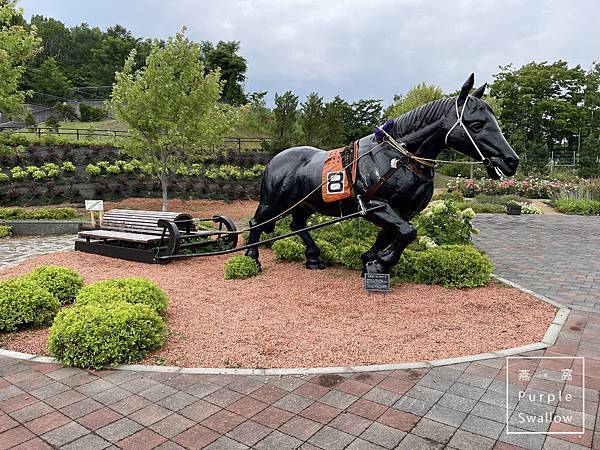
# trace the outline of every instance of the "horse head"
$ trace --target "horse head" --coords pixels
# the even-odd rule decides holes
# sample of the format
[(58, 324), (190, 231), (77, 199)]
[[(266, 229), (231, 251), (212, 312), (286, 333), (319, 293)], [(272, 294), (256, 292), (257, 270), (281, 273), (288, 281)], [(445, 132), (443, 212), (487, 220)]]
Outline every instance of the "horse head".
[(455, 99), (453, 107), (448, 113), (444, 125), (446, 131), (445, 142), (446, 146), (483, 162), (489, 176), (493, 179), (499, 179), (504, 176), (511, 176), (515, 174), (520, 159), (505, 138), (495, 118), (493, 111), (486, 102), (481, 99), (485, 90), (486, 84), (476, 89), (473, 93), (469, 94), (474, 84), (474, 77), (472, 73), (462, 87), (460, 93)]

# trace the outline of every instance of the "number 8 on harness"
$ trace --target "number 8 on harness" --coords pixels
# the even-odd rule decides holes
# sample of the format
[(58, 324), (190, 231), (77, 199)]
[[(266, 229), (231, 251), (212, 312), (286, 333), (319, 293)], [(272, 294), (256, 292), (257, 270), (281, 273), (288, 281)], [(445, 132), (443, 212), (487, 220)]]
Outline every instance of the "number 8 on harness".
[(341, 148), (329, 151), (324, 163), (322, 174), (322, 197), (325, 202), (332, 202), (341, 200), (352, 196), (352, 187), (356, 174), (356, 161), (358, 154), (358, 140), (345, 148)]

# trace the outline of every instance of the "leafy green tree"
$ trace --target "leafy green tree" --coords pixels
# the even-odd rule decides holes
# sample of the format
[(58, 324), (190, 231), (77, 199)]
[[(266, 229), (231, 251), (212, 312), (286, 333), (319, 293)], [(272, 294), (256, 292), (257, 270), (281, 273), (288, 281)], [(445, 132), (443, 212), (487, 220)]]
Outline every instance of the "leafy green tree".
[[(41, 63), (42, 64), (30, 71), (29, 78), (30, 87), (35, 90), (35, 92), (47, 94), (53, 97), (64, 97), (66, 90), (72, 85), (68, 79), (62, 72), (54, 57), (49, 57)], [(55, 103), (55, 100), (51, 100), (50, 104)]]
[(324, 146), (328, 149), (335, 148), (346, 144), (351, 140), (348, 138), (349, 132), (349, 127), (353, 112), (352, 107), (344, 100), (337, 95), (333, 100), (325, 104), (323, 114), (322, 135), (321, 139)]
[(204, 42), (201, 44), (203, 57), (207, 71), (213, 71), (219, 68), (221, 75), (221, 79), (225, 81), (222, 96), (223, 100), (232, 105), (238, 106), (246, 103), (246, 99), (242, 85), (245, 80), (245, 73), (247, 69), (247, 62), (242, 56), (238, 55), (240, 47), (240, 43), (236, 41), (232, 41), (228, 42), (220, 41), (216, 46), (209, 42)]
[(37, 36), (37, 31), (35, 26), (28, 30), (22, 25), (22, 9), (17, 8), (15, 0), (4, 0), (0, 9), (0, 111), (6, 114), (19, 114), (23, 112), (22, 107), (26, 93), (18, 86), (24, 72), (26, 62), (32, 57), (39, 46), (40, 40)]
[(382, 100), (363, 99), (352, 103), (351, 107), (352, 113), (347, 119), (347, 132), (346, 139), (348, 142), (373, 133), (374, 127), (380, 124), (382, 115)]
[(259, 91), (248, 94), (248, 99), (247, 108), (242, 110), (241, 122), (240, 126), (243, 132), (257, 134), (263, 137), (268, 134), (273, 120), (273, 114), (266, 104), (265, 98), (267, 94), (267, 91)]
[(516, 69), (511, 65), (501, 67), (501, 72), (495, 75), (495, 79), (491, 86), (491, 95), (503, 103), (499, 116), (509, 140), (522, 139), (532, 142), (542, 142), (551, 150), (565, 145), (569, 148), (576, 149), (579, 134), (585, 123), (586, 111), (582, 106), (586, 82), (586, 73), (579, 65), (570, 69), (565, 61), (558, 61), (550, 64), (546, 62), (538, 63), (532, 62)]
[(112, 103), (119, 119), (129, 125), (128, 151), (134, 155), (159, 165), (160, 180), (162, 188), (162, 210), (168, 210), (168, 181), (175, 168), (185, 161), (186, 157), (201, 152), (202, 145), (211, 145), (221, 140), (224, 134), (230, 130), (234, 118), (230, 109), (218, 103), (223, 87), (218, 70), (205, 72), (204, 64), (199, 60), (200, 46), (185, 38), (185, 28), (174, 37), (170, 37), (163, 46), (155, 42), (143, 68), (134, 71), (135, 49), (127, 59), (123, 71), (117, 73), (112, 95)]
[(430, 102), (444, 97), (445, 94), (441, 88), (435, 85), (429, 85), (423, 82), (414, 86), (404, 95), (398, 95), (394, 96), (394, 102), (385, 110), (384, 115), (386, 119), (393, 119), (400, 116), (405, 113), (420, 106)]
[[(138, 39), (134, 38), (130, 32), (120, 25), (108, 28), (106, 32), (102, 34), (102, 37), (97, 47), (91, 49), (89, 65), (90, 69), (89, 80), (90, 84), (100, 86), (111, 85), (114, 81), (115, 73), (123, 68), (123, 62), (130, 53), (132, 49), (137, 49)], [(139, 60), (136, 56), (136, 67)]]
[(577, 172), (579, 176), (587, 178), (590, 177), (596, 177), (600, 176), (600, 132), (589, 133), (582, 141), (581, 145), (578, 163), (578, 168)]
[(281, 95), (275, 94), (275, 107), (273, 111), (274, 115), (273, 128), (274, 139), (270, 145), (271, 152), (278, 152), (295, 144), (296, 136), (296, 124), (298, 116), (298, 97), (290, 91), (287, 91)]
[(74, 107), (71, 104), (63, 102), (64, 103), (58, 102), (54, 105), (54, 110), (59, 116), (62, 120), (67, 121), (72, 120), (76, 120), (77, 118)]
[(323, 98), (314, 92), (307, 96), (306, 101), (301, 104), (301, 115), (300, 120), (304, 143), (311, 146), (319, 146), (321, 139), (321, 134), (323, 114)]

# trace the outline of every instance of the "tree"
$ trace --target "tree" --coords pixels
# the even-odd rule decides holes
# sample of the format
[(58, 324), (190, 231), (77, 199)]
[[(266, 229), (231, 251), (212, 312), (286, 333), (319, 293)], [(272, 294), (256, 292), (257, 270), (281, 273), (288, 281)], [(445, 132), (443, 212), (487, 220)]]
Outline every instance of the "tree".
[(166, 211), (168, 207), (168, 180), (175, 167), (185, 161), (185, 157), (199, 152), (202, 145), (211, 145), (221, 140), (224, 134), (230, 130), (233, 117), (229, 107), (217, 104), (223, 87), (218, 70), (205, 72), (204, 64), (199, 60), (200, 46), (185, 38), (185, 28), (162, 46), (157, 42), (153, 44), (145, 66), (135, 72), (135, 49), (127, 59), (122, 72), (117, 72), (112, 95), (112, 104), (119, 118), (128, 124), (130, 135), (127, 144), (128, 151), (136, 156), (160, 165), (159, 171), (162, 190), (162, 210)]
[(274, 139), (271, 144), (270, 148), (274, 152), (280, 151), (291, 146), (295, 143), (295, 130), (298, 112), (298, 97), (290, 91), (287, 91), (281, 95), (275, 94), (275, 107), (273, 111), (274, 115), (273, 128)]
[(578, 163), (578, 175), (585, 178), (592, 177), (596, 177), (600, 176), (600, 133), (596, 132), (588, 134), (582, 141)]
[(224, 101), (232, 105), (238, 106), (246, 103), (246, 99), (243, 89), (242, 84), (245, 80), (245, 73), (247, 69), (247, 63), (244, 57), (237, 54), (240, 48), (240, 43), (236, 41), (227, 42), (221, 41), (215, 46), (209, 42), (204, 42), (201, 44), (203, 57), (207, 71), (213, 71), (220, 68), (221, 78), (225, 83), (223, 90), (222, 97)]
[(424, 82), (423, 82), (414, 86), (404, 95), (395, 95), (393, 104), (388, 107), (383, 115), (388, 119), (393, 119), (420, 106), (430, 102), (444, 97), (445, 94), (441, 88), (435, 85), (428, 85)]
[(273, 114), (269, 109), (266, 104), (265, 98), (267, 94), (267, 91), (260, 91), (256, 92), (253, 92), (248, 95), (248, 99), (247, 108), (242, 110), (241, 127), (244, 132), (256, 133), (261, 136), (265, 136), (268, 132), (271, 126), (273, 119)]
[(56, 101), (55, 97), (63, 98), (67, 89), (71, 87), (71, 83), (62, 72), (54, 57), (49, 57), (40, 65), (29, 72), (29, 87), (38, 93), (48, 94), (50, 99), (47, 104), (54, 104)]
[(301, 104), (301, 116), (300, 120), (305, 145), (316, 146), (320, 145), (323, 114), (323, 98), (314, 92), (307, 96), (307, 98), (305, 102)]
[(347, 128), (347, 133), (346, 137), (348, 141), (356, 140), (366, 135), (373, 133), (375, 127), (381, 123), (382, 109), (381, 100), (363, 99), (352, 103), (351, 107), (352, 113), (348, 119)]
[(349, 143), (349, 127), (353, 113), (352, 108), (348, 103), (337, 95), (333, 100), (325, 105), (323, 113), (322, 138), (323, 145), (328, 149), (337, 147)]
[(35, 26), (28, 30), (23, 26), (22, 9), (16, 7), (16, 0), (5, 0), (0, 8), (0, 111), (6, 114), (22, 114), (22, 107), (26, 94), (23, 90), (19, 88), (19, 83), (25, 70), (25, 63), (32, 57), (39, 46), (40, 41), (37, 35)]

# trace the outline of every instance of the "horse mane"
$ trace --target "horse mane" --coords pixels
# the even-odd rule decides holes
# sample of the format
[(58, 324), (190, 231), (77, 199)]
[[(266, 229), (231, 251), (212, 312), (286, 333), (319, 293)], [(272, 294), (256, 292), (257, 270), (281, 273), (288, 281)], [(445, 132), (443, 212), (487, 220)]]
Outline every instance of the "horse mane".
[(447, 113), (454, 104), (456, 97), (446, 97), (441, 99), (435, 100), (418, 107), (402, 115), (395, 119), (394, 130), (394, 137), (400, 138), (416, 131), (438, 120)]

